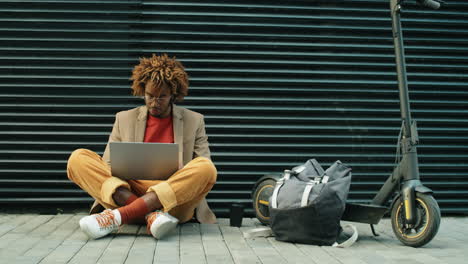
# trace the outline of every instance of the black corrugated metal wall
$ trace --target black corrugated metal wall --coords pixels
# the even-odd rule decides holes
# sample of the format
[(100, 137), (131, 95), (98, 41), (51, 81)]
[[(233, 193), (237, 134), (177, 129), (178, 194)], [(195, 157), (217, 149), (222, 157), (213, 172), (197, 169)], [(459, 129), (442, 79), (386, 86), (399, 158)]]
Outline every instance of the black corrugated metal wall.
[[(353, 182), (350, 200), (368, 202), (392, 170), (400, 121), (389, 6), (387, 0), (309, 1), (0, 1), (0, 204), (14, 206), (30, 204), (56, 206), (86, 205), (92, 200), (66, 178), (66, 161), (70, 152), (83, 146), (102, 154), (113, 123), (115, 113), (138, 105), (143, 102), (130, 96), (129, 73), (140, 56), (164, 52), (178, 57), (185, 65), (191, 77), (191, 91), (183, 105), (205, 115), (213, 159), (219, 170), (218, 181), (208, 199), (219, 215), (225, 215), (229, 203), (235, 200), (249, 204), (252, 184), (263, 174), (280, 172), (314, 157), (326, 165), (337, 159), (353, 165)], [(434, 191), (443, 213), (466, 213), (468, 209), (468, 131), (466, 106), (468, 101), (468, 2), (451, 0), (440, 11), (422, 9), (409, 0), (402, 15), (412, 110), (420, 131), (420, 169), (423, 182)]]

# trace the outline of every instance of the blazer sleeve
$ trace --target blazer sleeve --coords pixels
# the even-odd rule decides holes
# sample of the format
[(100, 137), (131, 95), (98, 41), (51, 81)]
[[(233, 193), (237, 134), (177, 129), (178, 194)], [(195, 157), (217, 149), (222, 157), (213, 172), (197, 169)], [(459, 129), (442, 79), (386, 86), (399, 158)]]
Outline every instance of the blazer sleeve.
[(196, 132), (195, 139), (194, 149), (193, 158), (200, 157), (204, 157), (210, 159), (210, 153), (208, 140), (208, 136), (206, 135), (204, 118), (203, 115), (200, 119), (198, 127)]
[(121, 138), (119, 126), (119, 113), (117, 113), (116, 116), (112, 131), (109, 137), (109, 139), (104, 152), (103, 156), (103, 160), (109, 165), (110, 165), (110, 154), (109, 143), (112, 142), (120, 142), (122, 141)]

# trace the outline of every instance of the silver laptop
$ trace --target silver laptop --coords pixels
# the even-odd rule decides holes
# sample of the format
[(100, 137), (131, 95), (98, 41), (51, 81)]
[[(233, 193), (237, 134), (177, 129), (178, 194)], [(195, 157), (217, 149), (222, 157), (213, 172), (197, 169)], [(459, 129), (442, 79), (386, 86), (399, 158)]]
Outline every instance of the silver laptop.
[(178, 170), (179, 159), (178, 150), (178, 144), (166, 143), (146, 143), (124, 142), (110, 142), (110, 155), (112, 175), (125, 180), (165, 180)]

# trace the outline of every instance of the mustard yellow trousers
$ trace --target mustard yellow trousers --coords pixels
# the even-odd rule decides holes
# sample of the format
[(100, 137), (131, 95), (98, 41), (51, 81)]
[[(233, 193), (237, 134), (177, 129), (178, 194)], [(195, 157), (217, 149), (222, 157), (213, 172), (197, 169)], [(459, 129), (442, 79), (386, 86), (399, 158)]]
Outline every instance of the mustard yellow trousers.
[(189, 220), (193, 217), (195, 209), (199, 203), (208, 193), (216, 182), (217, 174), (215, 166), (209, 159), (202, 157), (195, 158), (171, 176), (166, 180), (131, 180), (125, 181), (111, 175), (111, 170), (109, 165), (96, 153), (90, 150), (84, 149), (79, 149), (72, 152), (67, 165), (67, 172), (68, 178), (84, 190), (106, 208), (114, 209), (119, 207), (114, 201), (112, 197), (118, 187), (125, 187), (138, 196), (142, 196), (147, 192), (154, 191), (158, 197), (163, 207), (164, 211), (179, 219), (180, 222), (185, 222)]

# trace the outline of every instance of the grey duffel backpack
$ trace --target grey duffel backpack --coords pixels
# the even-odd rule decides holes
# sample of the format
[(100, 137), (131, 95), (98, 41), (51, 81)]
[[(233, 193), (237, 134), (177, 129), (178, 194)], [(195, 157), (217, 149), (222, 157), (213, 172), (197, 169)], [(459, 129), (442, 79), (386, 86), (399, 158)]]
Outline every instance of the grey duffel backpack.
[[(310, 159), (303, 165), (296, 167), (291, 170), (285, 170), (282, 178), (278, 180), (276, 186), (270, 199), (269, 207), (270, 217), (270, 225), (276, 240), (321, 245), (336, 245), (337, 238), (341, 231), (340, 220), (345, 208), (346, 201), (350, 186), (351, 180), (351, 168), (337, 160), (325, 171), (315, 159)], [(357, 232), (353, 237), (354, 241), (348, 242), (348, 246), (354, 242), (357, 238)]]

